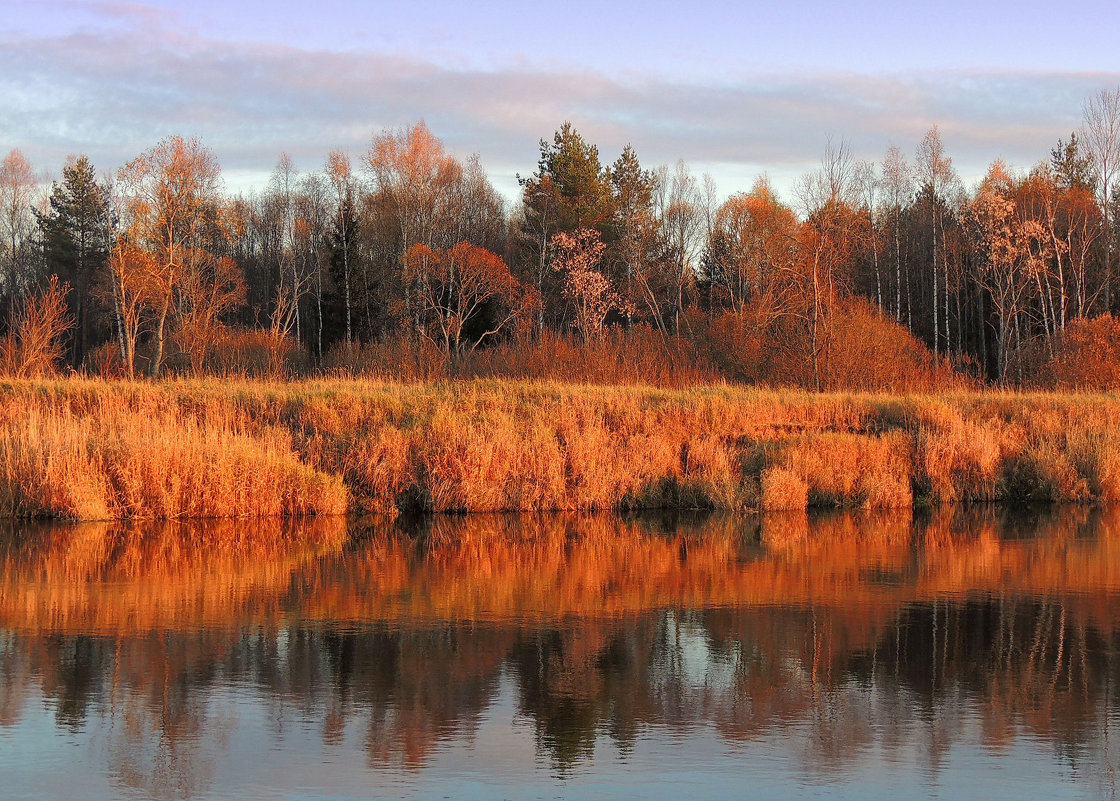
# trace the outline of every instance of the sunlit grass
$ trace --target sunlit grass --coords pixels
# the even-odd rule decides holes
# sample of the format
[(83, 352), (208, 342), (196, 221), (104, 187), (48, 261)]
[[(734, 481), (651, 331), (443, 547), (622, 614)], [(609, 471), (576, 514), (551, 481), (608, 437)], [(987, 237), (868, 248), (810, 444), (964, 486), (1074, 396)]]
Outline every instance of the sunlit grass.
[(294, 382), (208, 379), (135, 382), (71, 378), (0, 382), (0, 514), (80, 519), (157, 518), (333, 514), (351, 510), (400, 511), (600, 510), (634, 508), (789, 509), (807, 505), (876, 508), (974, 501), (1109, 501), (1120, 497), (1120, 399), (1102, 395), (981, 393), (901, 396), (815, 393), (716, 386), (679, 389), (488, 379), (409, 384), (357, 379), (318, 379)]

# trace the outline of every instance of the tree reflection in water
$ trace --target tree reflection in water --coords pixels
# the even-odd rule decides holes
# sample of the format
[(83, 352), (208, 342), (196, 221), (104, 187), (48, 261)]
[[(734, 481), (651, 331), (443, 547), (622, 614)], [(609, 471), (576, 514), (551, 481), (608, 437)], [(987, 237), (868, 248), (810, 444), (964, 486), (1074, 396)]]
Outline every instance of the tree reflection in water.
[(889, 760), (919, 752), (933, 780), (975, 719), (986, 751), (998, 755), (1023, 736), (1046, 742), (1063, 761), (1109, 785), (1117, 759), (1110, 717), (1116, 710), (1120, 519), (1115, 512), (1077, 508), (1014, 517), (994, 510), (946, 511), (925, 519), (869, 515), (633, 520), (604, 517), (481, 517), (373, 524), (347, 532), (344, 521), (178, 524), (129, 528), (108, 525), (9, 532), (0, 542), (0, 727), (13, 727), (45, 697), (60, 731), (100, 730), (108, 744), (106, 771), (119, 783), (157, 797), (189, 797), (205, 791), (239, 721), (226, 699), (235, 691), (263, 706), (277, 743), (293, 720), (314, 720), (326, 748), (359, 734), (371, 768), (420, 771), (443, 742), (473, 736), (507, 680), (516, 687), (517, 718), (530, 724), (540, 753), (561, 773), (591, 761), (604, 737), (627, 754), (644, 735), (709, 728), (733, 746), (778, 735), (805, 775), (821, 779), (853, 769), (872, 748)]

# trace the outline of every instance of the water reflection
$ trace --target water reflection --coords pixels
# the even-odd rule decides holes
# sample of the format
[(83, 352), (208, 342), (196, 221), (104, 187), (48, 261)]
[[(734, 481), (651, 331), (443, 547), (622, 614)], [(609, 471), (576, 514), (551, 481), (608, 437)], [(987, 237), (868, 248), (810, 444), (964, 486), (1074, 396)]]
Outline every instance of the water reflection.
[(47, 714), (56, 735), (90, 739), (107, 797), (123, 786), (150, 797), (196, 797), (223, 791), (242, 739), (266, 737), (277, 775), (292, 767), (294, 754), (333, 754), (377, 775), (426, 777), (442, 751), (492, 737), (494, 719), (531, 735), (544, 778), (611, 770), (596, 757), (607, 744), (625, 758), (650, 740), (715, 733), (726, 748), (777, 747), (801, 782), (851, 783), (868, 764), (918, 767), (927, 782), (942, 782), (958, 761), (954, 749), (979, 747), (990, 760), (1023, 759), (1021, 744), (1043, 744), (1063, 782), (1098, 792), (1113, 792), (1120, 576), (1120, 515), (1080, 508), (1012, 515), (992, 510), (946, 512), (916, 520), (895, 515), (680, 519), (478, 517), (373, 525), (347, 531), (340, 521), (23, 529), (0, 535), (0, 736), (26, 730)]

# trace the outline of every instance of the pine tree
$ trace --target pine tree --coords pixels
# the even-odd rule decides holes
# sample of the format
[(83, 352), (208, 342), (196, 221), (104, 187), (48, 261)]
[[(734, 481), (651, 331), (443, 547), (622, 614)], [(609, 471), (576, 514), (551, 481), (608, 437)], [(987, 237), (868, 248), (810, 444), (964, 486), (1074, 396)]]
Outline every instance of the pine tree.
[(1052, 149), (1050, 165), (1059, 185), (1064, 189), (1079, 188), (1093, 192), (1096, 184), (1091, 155), (1083, 154), (1076, 132), (1072, 132), (1068, 142), (1058, 141), (1056, 147)]
[(587, 142), (568, 121), (554, 134), (553, 143), (541, 142), (541, 158), (539, 164), (539, 177), (548, 176), (556, 187), (559, 197), (565, 229), (594, 228), (606, 234), (613, 215), (613, 200), (610, 183), (610, 173), (601, 166), (597, 147)]
[(94, 328), (94, 312), (91, 294), (109, 255), (109, 206), (107, 185), (97, 181), (94, 169), (86, 156), (82, 155), (63, 168), (63, 181), (52, 185), (49, 213), (38, 216), (48, 271), (70, 285), (67, 301), (76, 324), (70, 351), (71, 364), (76, 367), (81, 364), (90, 346)]

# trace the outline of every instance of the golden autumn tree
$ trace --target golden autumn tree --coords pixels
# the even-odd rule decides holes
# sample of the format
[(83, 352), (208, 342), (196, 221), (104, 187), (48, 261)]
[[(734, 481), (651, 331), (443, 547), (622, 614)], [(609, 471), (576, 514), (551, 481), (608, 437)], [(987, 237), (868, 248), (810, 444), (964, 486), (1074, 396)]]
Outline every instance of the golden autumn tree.
[(759, 180), (749, 193), (733, 195), (717, 211), (709, 248), (708, 276), (717, 298), (737, 314), (745, 313), (749, 305), (764, 307), (767, 311), (777, 313), (785, 304), (784, 297), (791, 285), (791, 272), (796, 269), (798, 221), (793, 211), (778, 200), (766, 179)]
[(823, 374), (831, 337), (831, 319), (836, 303), (848, 290), (854, 257), (866, 235), (868, 221), (866, 215), (860, 213), (854, 202), (856, 189), (854, 169), (847, 143), (836, 146), (828, 145), (820, 170), (804, 179), (798, 190), (807, 214), (799, 233), (799, 265), (796, 286), (801, 295), (801, 313), (807, 337), (806, 350), (814, 388), (819, 391), (827, 378)]
[(967, 210), (967, 218), (973, 238), (976, 256), (975, 280), (988, 291), (997, 320), (997, 378), (1004, 383), (1018, 317), (1026, 313), (1028, 293), (1052, 255), (1045, 226), (1038, 220), (1021, 213), (1014, 197), (1014, 183), (1002, 162), (997, 161), (991, 167)]
[(461, 161), (446, 150), (443, 142), (421, 121), (411, 127), (380, 132), (373, 137), (364, 159), (371, 179), (371, 190), (363, 205), (370, 217), (370, 247), (389, 270), (378, 278), (400, 302), (394, 303), (403, 324), (419, 333), (424, 327), (423, 316), (432, 309), (431, 299), (440, 287), (427, 286), (428, 272), (412, 270), (407, 257), (413, 247), (421, 244), (432, 250), (448, 250), (463, 242), (494, 252), (503, 249), (507, 224), (502, 197), (494, 190), (476, 155)]
[(454, 204), (455, 188), (462, 178), (462, 167), (454, 157), (447, 153), (441, 140), (431, 133), (426, 124), (422, 121), (410, 128), (379, 133), (373, 137), (365, 161), (373, 180), (374, 195), (393, 231), (394, 248), (403, 285), (405, 317), (411, 317), (413, 325), (418, 331), (422, 325), (417, 297), (428, 294), (428, 287), (412, 285), (409, 278), (424, 280), (424, 274), (408, 276), (406, 253), (417, 243), (433, 248), (448, 246), (456, 239), (447, 240), (440, 235), (449, 229), (446, 218)]
[(372, 175), (375, 188), (386, 199), (389, 212), (398, 229), (401, 255), (416, 243), (435, 246), (442, 214), (451, 202), (453, 190), (462, 175), (462, 167), (454, 157), (447, 153), (441, 140), (430, 132), (426, 124), (422, 121), (408, 129), (383, 132), (373, 137), (365, 161)]
[(153, 377), (158, 376), (163, 359), (169, 323), (176, 311), (177, 296), (187, 274), (214, 272), (218, 260), (208, 247), (215, 236), (221, 238), (220, 168), (214, 155), (197, 140), (174, 136), (165, 139), (120, 169), (117, 177), (124, 196), (123, 219), (124, 232), (131, 245), (146, 252), (147, 258), (129, 260), (119, 265), (146, 269), (144, 298), (150, 315), (154, 346), (149, 372)]
[(762, 179), (747, 193), (733, 195), (717, 210), (705, 258), (705, 275), (709, 283), (714, 311), (710, 330), (718, 351), (735, 374), (747, 380), (757, 380), (772, 373), (769, 364), (785, 358), (776, 347), (787, 340), (776, 329), (783, 320), (791, 321), (800, 315), (803, 292), (800, 277), (799, 249), (801, 224), (792, 210), (777, 199), (766, 180)]
[[(1040, 164), (1015, 186), (1014, 193), (1019, 216), (1035, 220), (1043, 227), (1048, 245), (1049, 259), (1044, 269), (1035, 273), (1037, 300), (1047, 334), (1052, 337), (1065, 328), (1069, 318), (1087, 315), (1102, 288), (1090, 289), (1090, 266), (1099, 241), (1102, 219), (1088, 184), (1070, 176), (1056, 159), (1049, 164)], [(1065, 150), (1065, 158), (1079, 159), (1075, 136)]]
[(149, 278), (157, 273), (158, 269), (151, 254), (135, 245), (125, 234), (118, 236), (110, 252), (107, 274), (109, 285), (107, 295), (112, 304), (120, 353), (126, 374), (130, 378), (134, 377), (136, 366), (136, 347), (141, 334), (145, 308), (150, 298), (150, 285)]

